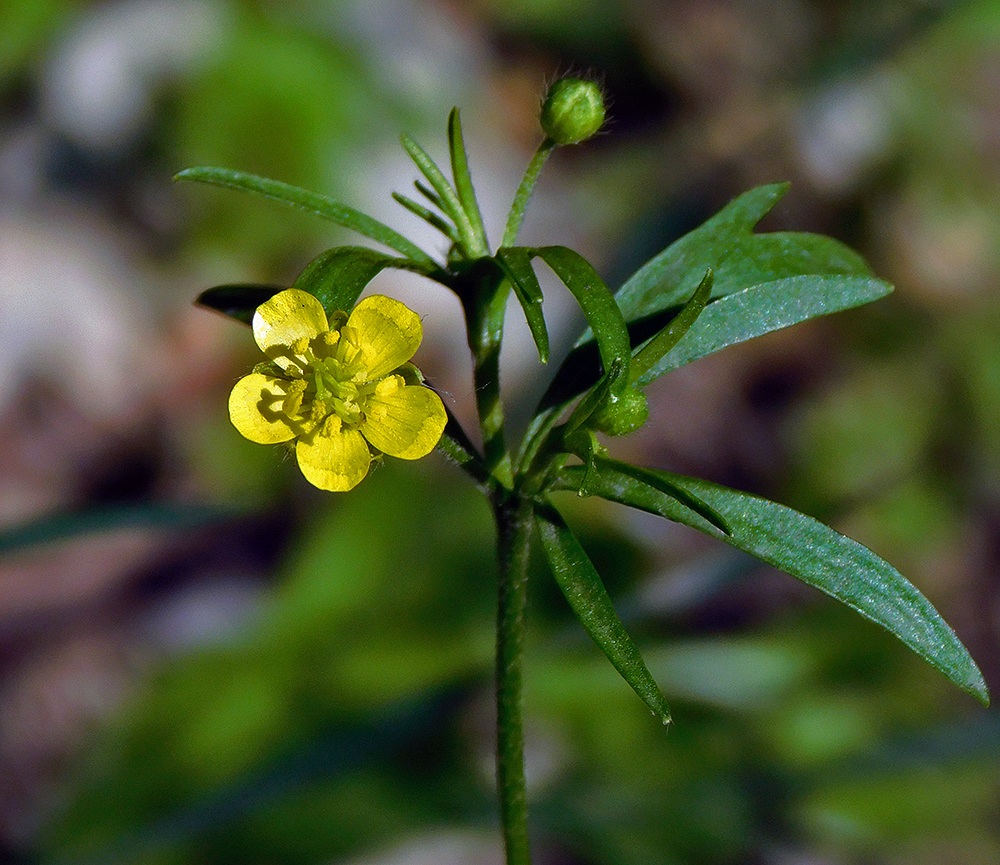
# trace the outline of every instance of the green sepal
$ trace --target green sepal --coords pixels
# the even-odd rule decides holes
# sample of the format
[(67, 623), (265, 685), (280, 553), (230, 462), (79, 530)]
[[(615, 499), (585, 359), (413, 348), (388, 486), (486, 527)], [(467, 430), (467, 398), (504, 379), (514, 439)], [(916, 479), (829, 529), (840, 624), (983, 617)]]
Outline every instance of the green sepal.
[(514, 293), (521, 305), (533, 339), (537, 348), (540, 362), (547, 363), (549, 356), (549, 339), (542, 309), (542, 291), (530, 261), (531, 257), (529, 250), (522, 247), (500, 248), (494, 257), (513, 287)]
[(179, 172), (173, 179), (195, 181), (261, 195), (266, 198), (309, 212), (347, 228), (351, 229), (396, 251), (416, 262), (429, 266), (434, 264), (433, 259), (416, 245), (376, 219), (323, 195), (280, 182), (239, 171), (210, 167), (194, 167)]
[(232, 284), (213, 287), (202, 292), (195, 301), (196, 304), (224, 315), (248, 326), (251, 325), (254, 313), (257, 307), (287, 287), (267, 284)]
[(738, 197), (698, 228), (679, 239), (644, 265), (620, 287), (616, 297), (625, 318), (630, 321), (678, 306), (690, 296), (708, 267), (714, 270), (713, 297), (720, 297), (747, 287), (788, 277), (812, 274), (871, 275), (871, 271), (862, 257), (841, 242), (822, 235), (798, 232), (753, 233), (754, 227), (788, 191), (789, 183), (778, 183), (755, 188)]
[(343, 246), (327, 250), (316, 257), (307, 265), (296, 279), (292, 287), (313, 294), (321, 303), (329, 316), (338, 311), (351, 311), (367, 284), (385, 268), (413, 269), (413, 263), (408, 259), (397, 258), (365, 247)]
[(536, 523), (543, 550), (554, 577), (573, 611), (587, 632), (626, 681), (660, 721), (666, 725), (672, 720), (666, 699), (647, 668), (638, 650), (618, 616), (598, 573), (577, 539), (554, 508), (541, 506), (536, 512)]
[(578, 302), (595, 337), (605, 375), (612, 369), (619, 369), (621, 373), (611, 387), (611, 393), (619, 394), (628, 386), (631, 355), (631, 345), (624, 319), (613, 294), (588, 261), (578, 253), (564, 246), (548, 246), (528, 249), (528, 254), (542, 258), (564, 284)]
[[(582, 466), (563, 466), (550, 489), (579, 490), (585, 479), (590, 493), (691, 526), (713, 536), (830, 595), (889, 631), (964, 691), (988, 705), (989, 696), (983, 676), (963, 644), (928, 600), (893, 567), (862, 545), (807, 516), (782, 505), (700, 479), (647, 469), (641, 479), (633, 471), (621, 471), (608, 461), (587, 474)], [(730, 532), (726, 532), (648, 481), (654, 475), (675, 490), (682, 490), (702, 501), (723, 519)]]

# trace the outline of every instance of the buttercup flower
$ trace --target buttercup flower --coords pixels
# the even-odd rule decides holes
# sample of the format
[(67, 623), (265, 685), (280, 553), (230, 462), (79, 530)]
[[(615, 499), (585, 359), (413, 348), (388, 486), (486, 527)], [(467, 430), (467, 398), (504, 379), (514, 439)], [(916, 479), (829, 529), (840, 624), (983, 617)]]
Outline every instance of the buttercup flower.
[(322, 489), (339, 492), (353, 489), (366, 475), (373, 457), (380, 453), (404, 459), (418, 459), (428, 454), (438, 443), (448, 418), (438, 394), (420, 384), (420, 373), (408, 362), (423, 338), (419, 317), (401, 302), (378, 294), (363, 299), (350, 314), (336, 313), (331, 324), (317, 297), (297, 289), (287, 289), (277, 294), (257, 308), (252, 324), (255, 342), (270, 360), (236, 383), (229, 400), (230, 419), (238, 431), (249, 440), (266, 445), (293, 441), (298, 464), (308, 482)]

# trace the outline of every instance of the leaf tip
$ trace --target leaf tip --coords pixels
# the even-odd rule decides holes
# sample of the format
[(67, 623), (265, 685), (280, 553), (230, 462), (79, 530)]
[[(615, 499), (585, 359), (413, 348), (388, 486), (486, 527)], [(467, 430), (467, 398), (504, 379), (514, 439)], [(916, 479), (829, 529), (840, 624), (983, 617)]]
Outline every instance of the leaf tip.
[(976, 672), (980, 675), (973, 681), (968, 683), (964, 690), (979, 701), (983, 706), (988, 708), (991, 704), (991, 699), (989, 691), (984, 679), (977, 667)]

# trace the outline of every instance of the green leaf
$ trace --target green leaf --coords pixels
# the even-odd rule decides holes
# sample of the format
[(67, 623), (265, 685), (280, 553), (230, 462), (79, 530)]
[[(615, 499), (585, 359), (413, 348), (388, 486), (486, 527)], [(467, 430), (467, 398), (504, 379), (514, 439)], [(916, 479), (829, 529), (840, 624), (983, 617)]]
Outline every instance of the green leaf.
[(735, 344), (818, 317), (862, 305), (888, 295), (894, 289), (890, 283), (872, 277), (827, 275), (823, 276), (808, 275), (787, 278), (746, 288), (709, 303), (687, 332), (669, 352), (636, 380), (639, 385), (645, 385), (666, 372)]
[(787, 192), (789, 184), (783, 183), (758, 187), (740, 196), (701, 226), (678, 240), (648, 262), (623, 284), (615, 296), (626, 320), (644, 317), (677, 306), (690, 297), (708, 267), (714, 270), (713, 297), (720, 297), (750, 286), (794, 276), (813, 274), (871, 275), (870, 269), (859, 255), (839, 241), (818, 234), (793, 232), (753, 233), (753, 228)]
[(434, 265), (433, 259), (414, 244), (384, 224), (363, 213), (320, 194), (276, 181), (239, 171), (210, 167), (196, 167), (180, 171), (173, 179), (195, 181), (261, 195), (267, 198), (314, 214), (344, 227), (349, 228), (398, 252), (424, 265)]
[(347, 246), (329, 249), (313, 259), (296, 279), (292, 287), (311, 293), (319, 299), (328, 315), (336, 311), (350, 311), (369, 282), (385, 268), (412, 269), (412, 262), (408, 259), (397, 258), (365, 247)]
[(255, 310), (259, 305), (287, 287), (264, 284), (232, 284), (210, 288), (200, 294), (194, 303), (227, 316), (247, 325), (251, 324)]
[(725, 517), (688, 489), (675, 483), (667, 473), (613, 460), (605, 456), (598, 455), (594, 460), (590, 471), (586, 472), (579, 490), (587, 495), (598, 494), (591, 485), (591, 481), (602, 472), (611, 472), (613, 476), (624, 475), (631, 478), (638, 485), (647, 487), (670, 497), (702, 518), (728, 536), (732, 531)]
[[(872, 277), (823, 275), (791, 277), (750, 287), (710, 302), (669, 352), (636, 379), (635, 383), (644, 386), (663, 374), (700, 358), (755, 337), (818, 317), (862, 305), (885, 296), (894, 290), (890, 283)], [(588, 341), (575, 348), (565, 359), (540, 403), (542, 409), (563, 405), (592, 385), (600, 374), (599, 351), (595, 341)], [(671, 311), (629, 323), (630, 340), (634, 347), (653, 337), (665, 326), (670, 327), (677, 316)]]
[(449, 146), (453, 179), (456, 193), (463, 210), (470, 222), (473, 233), (482, 251), (488, 251), (488, 244), (481, 213), (476, 198), (468, 165), (459, 112), (457, 108), (453, 108), (449, 114), (448, 123)]
[(709, 268), (691, 297), (677, 315), (658, 333), (654, 336), (633, 356), (630, 377), (633, 384), (637, 381), (669, 352), (692, 327), (705, 308), (710, 298), (714, 275)]
[(487, 255), (488, 251), (483, 244), (479, 243), (469, 217), (465, 211), (456, 193), (439, 168), (422, 147), (408, 135), (403, 134), (400, 139), (404, 149), (430, 184), (444, 212), (453, 222), (457, 230), (460, 243), (469, 257), (476, 258)]
[[(891, 632), (963, 690), (988, 704), (989, 696), (982, 674), (962, 643), (928, 600), (893, 567), (862, 545), (807, 516), (779, 504), (703, 480), (660, 471), (645, 470), (706, 503), (725, 520), (731, 534), (724, 534), (675, 498), (607, 464), (597, 473), (587, 474), (587, 489), (593, 494), (683, 523), (720, 539), (834, 597)], [(582, 466), (564, 467), (558, 480), (562, 489), (578, 490), (586, 474)]]
[(531, 334), (538, 350), (539, 360), (543, 363), (547, 363), (549, 355), (549, 339), (542, 309), (543, 294), (535, 273), (531, 265), (529, 251), (523, 247), (499, 248), (495, 257), (513, 287), (514, 292), (523, 309)]
[(395, 201), (442, 233), (454, 244), (458, 240), (456, 229), (441, 216), (415, 201), (397, 192), (393, 192), (392, 196)]
[(546, 507), (536, 512), (536, 521), (544, 552), (554, 576), (573, 611), (591, 637), (626, 681), (662, 723), (669, 724), (671, 717), (666, 700), (642, 659), (638, 650), (619, 619), (600, 577), (583, 548), (554, 508)]
[(159, 530), (189, 530), (236, 518), (247, 513), (231, 507), (223, 506), (174, 504), (170, 503), (145, 503), (134, 505), (111, 506), (87, 510), (52, 514), (0, 530), (0, 556), (35, 546), (53, 543), (91, 534), (118, 531), (136, 528)]
[(631, 349), (629, 334), (620, 310), (611, 291), (586, 259), (574, 251), (564, 246), (549, 246), (529, 249), (529, 255), (541, 257), (573, 295), (579, 304), (594, 334), (605, 376), (610, 376), (614, 370), (618, 371), (618, 378), (611, 386), (612, 393), (619, 395), (629, 384)]

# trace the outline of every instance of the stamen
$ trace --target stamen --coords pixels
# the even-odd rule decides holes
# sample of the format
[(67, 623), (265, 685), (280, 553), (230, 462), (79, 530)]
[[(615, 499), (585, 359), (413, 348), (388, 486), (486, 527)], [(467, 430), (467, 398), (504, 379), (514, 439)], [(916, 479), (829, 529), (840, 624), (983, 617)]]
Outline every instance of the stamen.
[(285, 414), (291, 417), (300, 413), (303, 400), (307, 387), (306, 381), (299, 379), (295, 379), (289, 383), (286, 389), (286, 395), (282, 407)]

